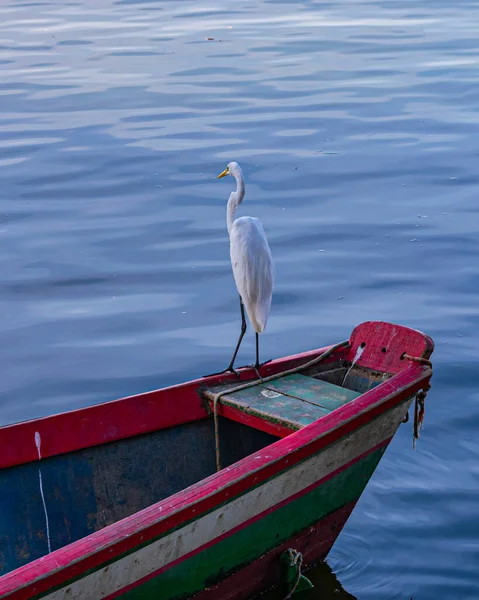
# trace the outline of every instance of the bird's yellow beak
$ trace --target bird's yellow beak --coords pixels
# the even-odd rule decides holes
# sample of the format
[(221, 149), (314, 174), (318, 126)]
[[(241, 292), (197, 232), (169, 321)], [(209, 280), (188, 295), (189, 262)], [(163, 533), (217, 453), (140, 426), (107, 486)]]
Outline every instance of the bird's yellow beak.
[(229, 174), (229, 168), (227, 167), (224, 171), (217, 176), (218, 179), (223, 177)]

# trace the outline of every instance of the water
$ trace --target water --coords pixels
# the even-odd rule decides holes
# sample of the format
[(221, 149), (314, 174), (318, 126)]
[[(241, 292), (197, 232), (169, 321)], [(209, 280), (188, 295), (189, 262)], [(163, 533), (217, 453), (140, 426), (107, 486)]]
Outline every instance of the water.
[[(397, 322), (427, 331), (435, 340), (433, 387), (427, 400), (425, 429), (413, 453), (410, 426), (402, 426), (328, 560), (344, 590), (362, 600), (460, 600), (478, 598), (479, 524), (478, 364), (479, 360), (478, 162), (479, 4), (436, 0), (301, 2), (247, 0), (230, 3), (108, 0), (30, 3), (6, 0), (0, 8), (0, 168), (2, 185), (0, 217), (0, 301), (1, 423), (7, 423), (86, 405), (196, 377), (227, 366), (239, 331), (239, 308), (229, 263), (224, 207), (234, 182), (214, 179), (230, 160), (240, 161), (248, 181), (243, 213), (261, 217), (276, 261), (277, 277), (271, 320), (261, 342), (262, 360), (345, 339), (355, 324), (370, 318)], [(254, 338), (249, 331), (237, 364), (253, 360)]]

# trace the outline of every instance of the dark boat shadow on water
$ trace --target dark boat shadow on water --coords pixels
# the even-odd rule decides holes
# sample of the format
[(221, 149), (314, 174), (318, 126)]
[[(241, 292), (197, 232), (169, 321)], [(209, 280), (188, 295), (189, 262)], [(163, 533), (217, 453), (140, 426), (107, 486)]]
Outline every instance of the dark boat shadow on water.
[[(314, 587), (294, 594), (293, 600), (358, 600), (357, 597), (351, 594), (344, 589), (331, 568), (326, 562), (321, 562), (312, 569), (305, 573), (306, 577), (310, 580)], [(285, 594), (281, 592), (279, 588), (260, 596), (261, 600), (283, 600)]]

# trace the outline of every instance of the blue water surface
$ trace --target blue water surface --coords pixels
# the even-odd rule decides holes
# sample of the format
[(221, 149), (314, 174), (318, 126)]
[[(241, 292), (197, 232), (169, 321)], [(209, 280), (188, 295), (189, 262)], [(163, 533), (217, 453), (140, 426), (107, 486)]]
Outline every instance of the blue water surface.
[[(232, 2), (131, 0), (23, 1), (5, 0), (0, 7), (0, 241), (0, 302), (1, 424), (37, 417), (187, 380), (227, 366), (239, 329), (238, 301), (230, 268), (224, 208), (234, 181), (214, 179), (230, 160), (241, 162), (248, 185), (242, 213), (261, 217), (276, 261), (277, 277), (271, 317), (261, 341), (263, 360), (346, 339), (354, 325), (369, 319), (393, 321), (424, 330), (435, 339), (433, 388), (428, 397), (425, 428), (416, 453), (411, 450), (411, 428), (402, 426), (329, 557), (329, 563), (345, 590), (361, 600), (470, 600), (479, 598), (479, 387), (479, 234), (478, 182), (479, 144), (479, 3), (466, 0), (353, 0), (317, 1), (239, 0)], [(239, 365), (253, 360), (254, 338), (250, 332), (239, 355)]]

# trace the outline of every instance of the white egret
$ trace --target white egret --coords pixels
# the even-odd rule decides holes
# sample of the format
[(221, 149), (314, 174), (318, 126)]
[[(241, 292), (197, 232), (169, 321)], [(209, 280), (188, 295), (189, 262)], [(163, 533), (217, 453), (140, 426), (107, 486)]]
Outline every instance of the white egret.
[(232, 268), (236, 285), (240, 296), (240, 305), (242, 322), (240, 335), (231, 361), (226, 371), (235, 372), (233, 367), (238, 351), (247, 328), (245, 316), (245, 308), (256, 335), (256, 361), (254, 366), (257, 371), (260, 366), (259, 359), (259, 334), (264, 332), (270, 311), (275, 270), (269, 245), (261, 221), (257, 218), (247, 216), (236, 218), (236, 212), (244, 197), (245, 191), (244, 177), (240, 166), (235, 162), (230, 162), (224, 171), (218, 175), (218, 179), (229, 175), (235, 178), (237, 185), (237, 190), (230, 195), (227, 206), (227, 227), (230, 239), (230, 253)]

